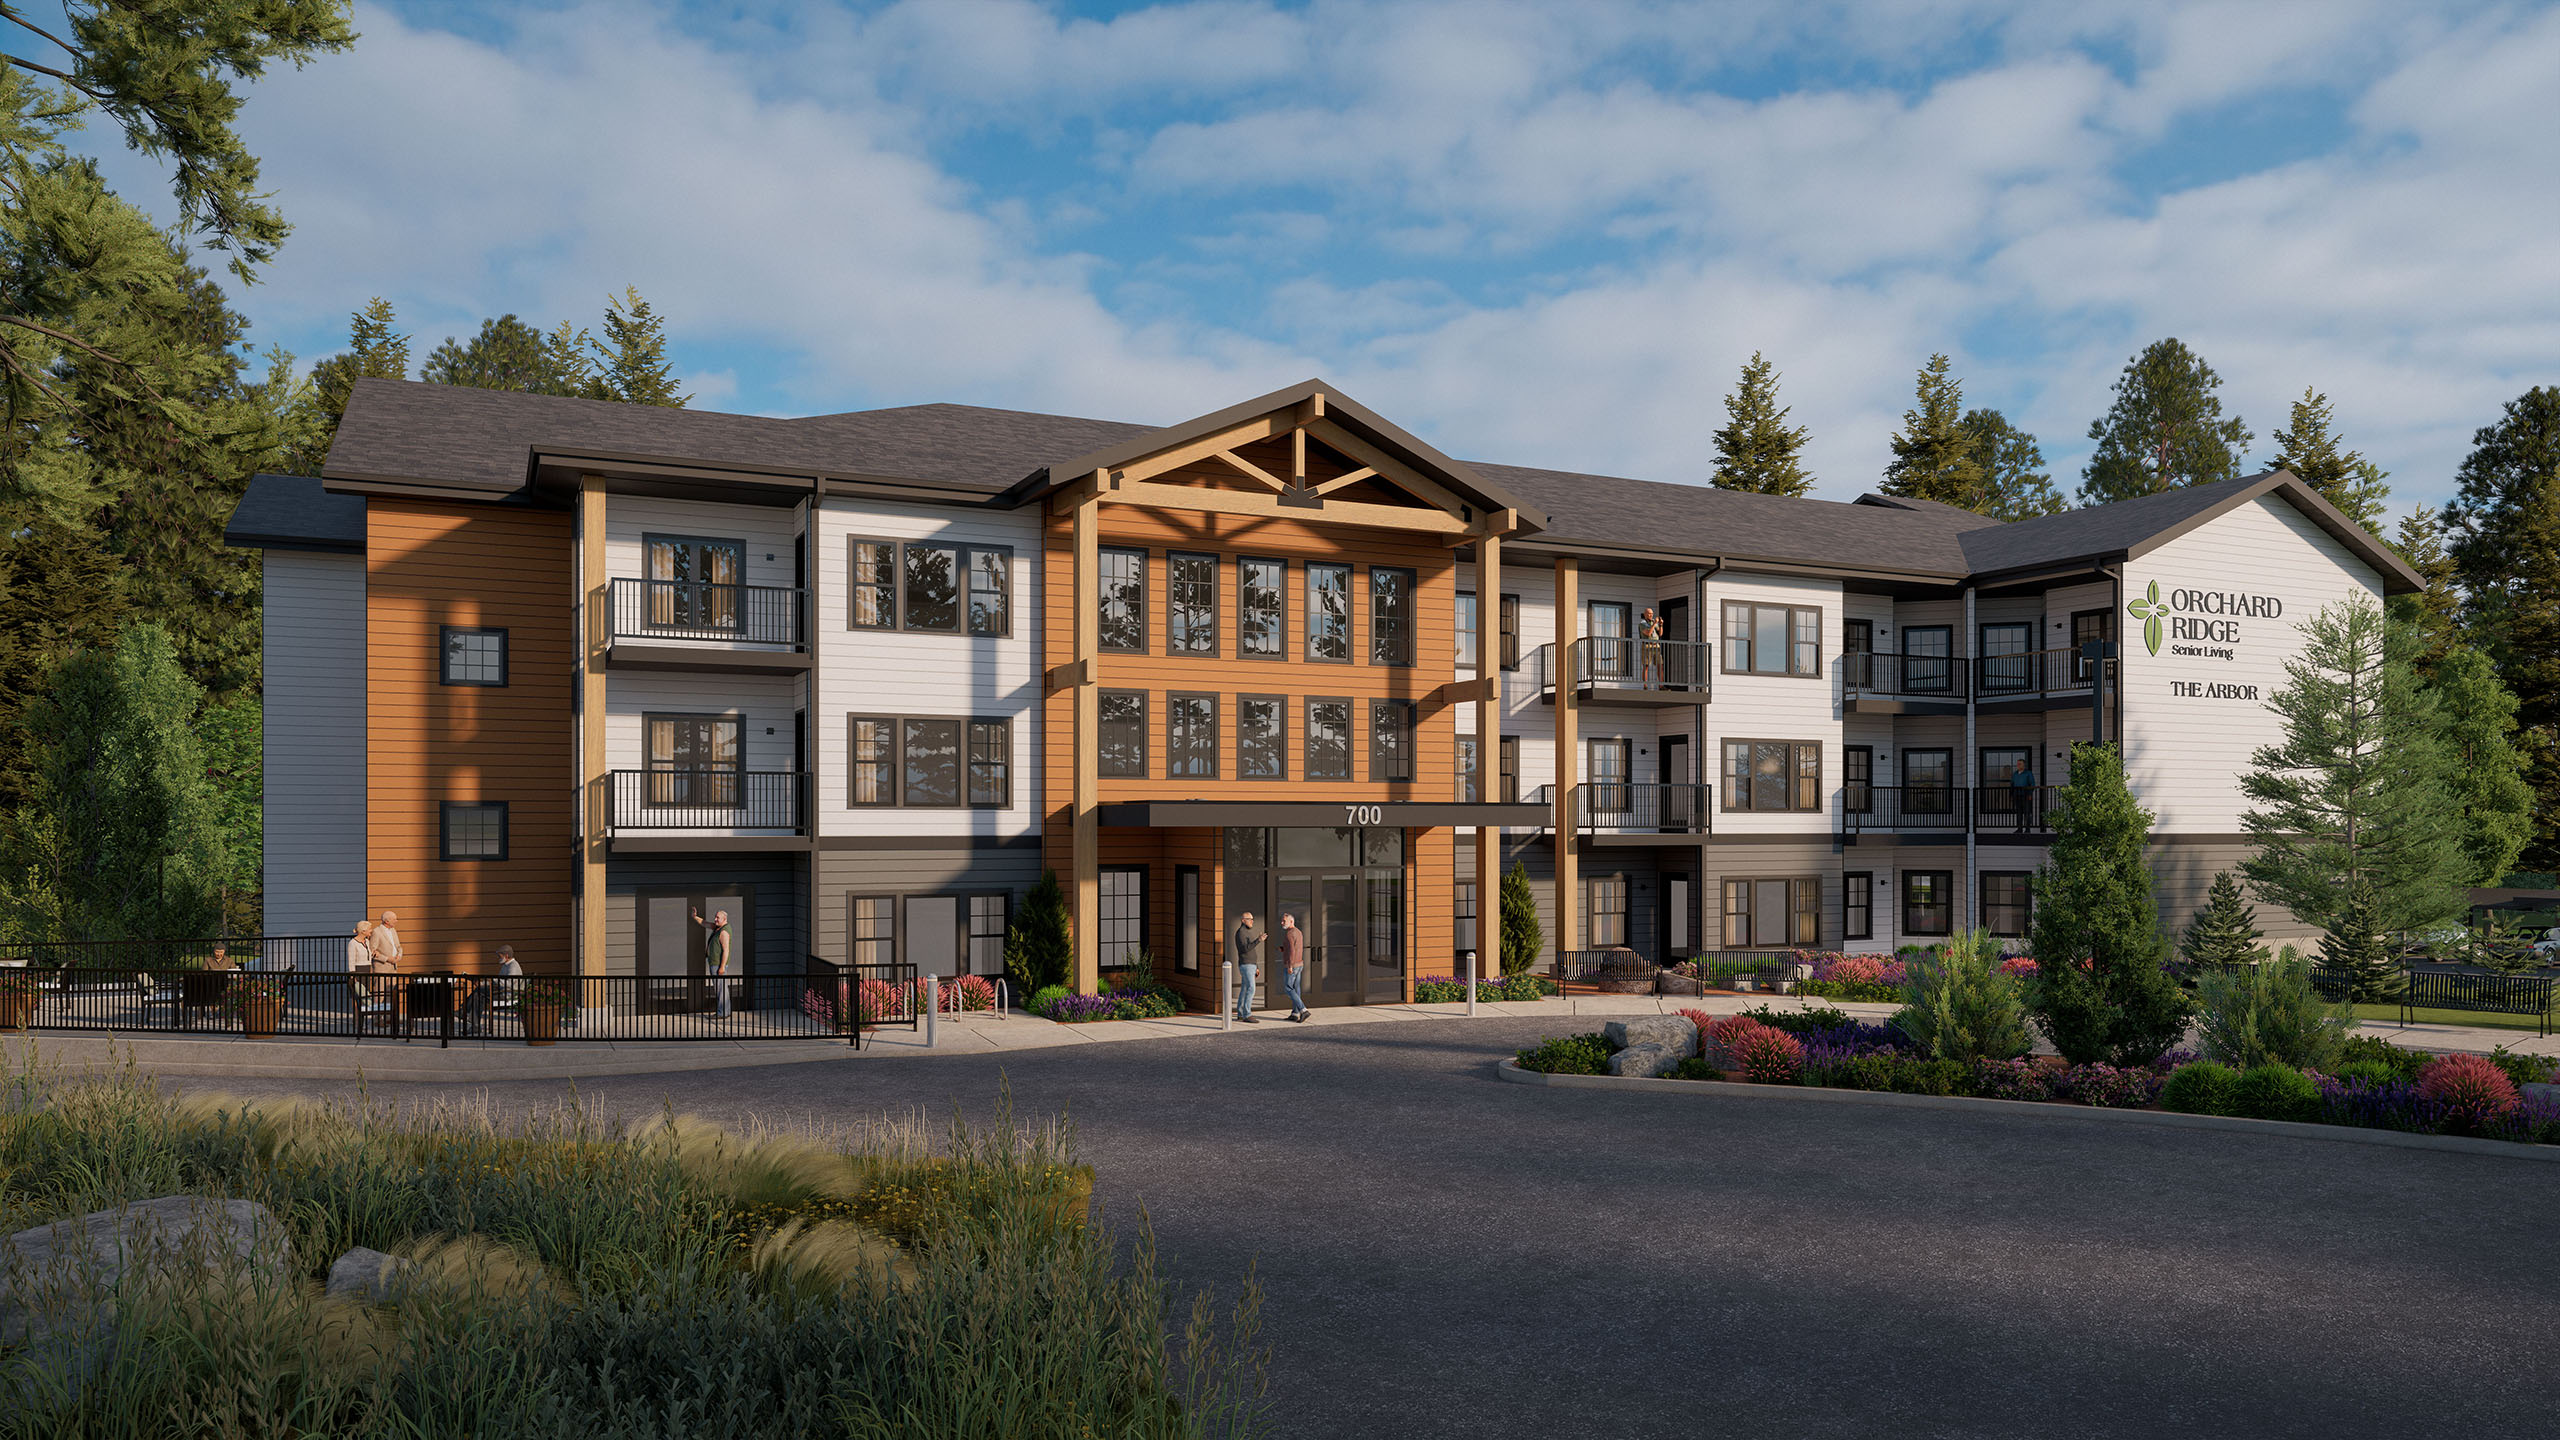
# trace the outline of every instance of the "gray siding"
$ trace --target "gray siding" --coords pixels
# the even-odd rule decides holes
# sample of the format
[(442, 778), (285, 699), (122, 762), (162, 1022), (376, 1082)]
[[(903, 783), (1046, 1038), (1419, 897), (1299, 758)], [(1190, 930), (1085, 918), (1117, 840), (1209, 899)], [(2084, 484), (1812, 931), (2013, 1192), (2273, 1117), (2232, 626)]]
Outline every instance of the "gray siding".
[(363, 554), (269, 549), (263, 560), (264, 733), (263, 878), (266, 928), (271, 934), (346, 934), (366, 913), (366, 568)]
[(754, 909), (751, 927), (739, 952), (745, 974), (799, 973), (805, 962), (805, 930), (800, 921), (803, 856), (788, 853), (769, 856), (628, 856), (611, 859), (608, 868), (606, 974), (635, 974), (641, 892), (711, 894), (736, 886), (751, 887)]
[(816, 854), (816, 894), (812, 906), (816, 955), (839, 964), (847, 959), (848, 895), (912, 896), (1008, 890), (1018, 910), (1021, 895), (1038, 881), (1042, 868), (1040, 847), (1033, 842), (980, 847), (918, 845), (912, 848), (819, 850)]
[[(2165, 928), (2172, 944), (2207, 900), (2215, 875), (2225, 869), (2236, 871), (2255, 847), (2243, 840), (2205, 840), (2183, 841), (2174, 838), (2152, 845), (2150, 852), (2156, 895)], [(2250, 897), (2257, 925), (2270, 949), (2288, 942), (2307, 949), (2316, 946), (2320, 933), (2316, 927), (2304, 924), (2283, 908)]]

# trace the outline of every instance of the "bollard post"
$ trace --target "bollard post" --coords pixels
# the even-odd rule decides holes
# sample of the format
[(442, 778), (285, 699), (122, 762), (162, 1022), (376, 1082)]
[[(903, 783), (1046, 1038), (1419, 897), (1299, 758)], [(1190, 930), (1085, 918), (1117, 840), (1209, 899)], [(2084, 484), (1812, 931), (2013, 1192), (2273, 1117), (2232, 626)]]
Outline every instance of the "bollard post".
[(1222, 1030), (1232, 1031), (1234, 1023), (1234, 966), (1232, 961), (1222, 961), (1221, 972), (1220, 1008), (1222, 1020)]
[(937, 1042), (937, 1024), (939, 1005), (939, 975), (928, 975), (926, 980), (925, 1048), (933, 1048)]
[(1477, 951), (1470, 949), (1464, 953), (1465, 972), (1464, 979), (1467, 1014), (1471, 1019), (1477, 1015)]

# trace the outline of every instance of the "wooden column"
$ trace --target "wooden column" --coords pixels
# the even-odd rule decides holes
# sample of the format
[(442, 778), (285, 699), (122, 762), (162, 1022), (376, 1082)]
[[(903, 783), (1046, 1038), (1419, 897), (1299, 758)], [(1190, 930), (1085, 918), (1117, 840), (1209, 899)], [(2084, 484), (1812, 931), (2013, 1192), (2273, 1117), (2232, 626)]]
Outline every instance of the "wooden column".
[(607, 941), (607, 875), (611, 814), (607, 742), (607, 691), (606, 658), (612, 637), (610, 591), (606, 573), (607, 498), (602, 477), (590, 474), (581, 476), (576, 544), (580, 647), (577, 778), (581, 821), (580, 866), (572, 971), (579, 976), (599, 976), (605, 972)]
[[(1500, 639), (1501, 537), (1489, 534), (1478, 541), (1476, 571), (1479, 698), (1476, 719), (1478, 798), (1485, 802), (1499, 802), (1502, 683)], [(1476, 868), (1479, 976), (1501, 973), (1502, 935), (1500, 903), (1501, 881), (1501, 828), (1487, 825), (1476, 830)]]
[(1078, 994), (1094, 994), (1098, 988), (1098, 673), (1098, 498), (1086, 498), (1073, 511), (1073, 656), (1075, 723), (1074, 728), (1071, 897), (1074, 956), (1072, 986)]
[(1573, 822), (1573, 793), (1578, 781), (1578, 701), (1574, 682), (1571, 647), (1579, 635), (1578, 560), (1561, 555), (1555, 560), (1554, 589), (1555, 640), (1551, 654), (1550, 675), (1555, 687), (1554, 730), (1555, 736), (1553, 816), (1555, 950), (1559, 954), (1578, 947), (1576, 924), (1578, 912), (1578, 833)]

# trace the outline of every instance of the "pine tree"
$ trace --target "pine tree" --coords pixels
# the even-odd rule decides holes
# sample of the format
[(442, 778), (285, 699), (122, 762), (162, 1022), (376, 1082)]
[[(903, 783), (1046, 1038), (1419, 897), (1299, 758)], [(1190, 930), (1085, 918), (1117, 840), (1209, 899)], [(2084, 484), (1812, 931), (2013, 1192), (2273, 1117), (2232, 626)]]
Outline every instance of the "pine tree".
[(1806, 428), (1788, 428), (1785, 423), (1791, 409), (1777, 405), (1778, 371), (1756, 351), (1741, 372), (1738, 389), (1723, 397), (1730, 423), (1714, 432), (1713, 440), (1717, 461), (1710, 483), (1714, 488), (1796, 497), (1809, 494), (1815, 479), (1803, 469), (1799, 456), (1810, 434)]
[(2306, 387), (2303, 397), (2292, 404), (2289, 427), (2275, 431), (2274, 439), (2281, 451), (2266, 468), (2289, 470), (2352, 519), (2379, 537), (2388, 493), (2385, 473), (2357, 452), (2343, 450), (2333, 431), (2332, 407), (2326, 396)]
[(1007, 933), (1005, 967), (1024, 988), (1026, 997), (1037, 990), (1069, 982), (1073, 960), (1071, 912), (1054, 871), (1044, 871), (1041, 879), (1025, 896), (1023, 906)]
[(1963, 426), (1961, 383), (1950, 374), (1950, 360), (1945, 354), (1935, 354), (1916, 376), (1916, 408), (1905, 412), (1903, 429), (1889, 440), (1894, 458), (1887, 464), (1882, 490), (1885, 494), (1974, 508), (1984, 484), (1984, 468), (1975, 456), (1973, 438)]
[(2459, 494), (2444, 512), (2454, 565), (2464, 591), (2465, 626), (2487, 652), (2500, 678), (2517, 699), (2518, 747), (2526, 756), (2528, 783), (2535, 795), (2532, 834), (2521, 863), (2531, 871), (2560, 871), (2560, 386), (2537, 386), (2506, 405), (2498, 423), (2476, 431), (2473, 450), (2458, 469)]
[(2336, 973), (2354, 1003), (2388, 1003), (2396, 1000), (2404, 977), (2393, 962), (2376, 914), (2376, 897), (2372, 885), (2360, 878), (2348, 882), (2335, 914), (2324, 931), (2320, 952), (2322, 967)]
[(2260, 963), (2267, 957), (2251, 906), (2247, 904), (2237, 877), (2229, 870), (2217, 873), (2205, 905), (2196, 911), (2179, 944), (2183, 957), (2199, 971), (2223, 970)]
[(1999, 410), (1983, 408), (1967, 412), (1961, 423), (1984, 478), (1975, 497), (1966, 507), (2008, 522), (2059, 513), (2069, 507), (2053, 485), (2035, 436), (2012, 426)]
[(222, 934), (258, 934), (262, 928), (263, 788), (263, 718), (261, 698), (245, 692), (224, 704), (205, 706), (196, 727), (228, 867), (222, 877)]
[(2233, 478), (2240, 474), (2241, 458), (2253, 436), (2239, 417), (2223, 418), (2218, 375), (2176, 338), (2156, 341), (2129, 362), (2114, 387), (2115, 398), (2107, 414), (2091, 424), (2088, 438), (2098, 443), (2086, 468), (2079, 498), (2083, 505), (2093, 505)]
[(1526, 973), (1533, 968), (1546, 942), (1537, 909), (1536, 896), (1524, 863), (1516, 862), (1504, 875), (1500, 896), (1501, 952), (1502, 973), (1506, 978)]
[(40, 698), (58, 668), (75, 653), (112, 648), (128, 614), (116, 560), (107, 552), (93, 528), (40, 514), (0, 530), (0, 818), (13, 814), (29, 801), (36, 770), (35, 739), (24, 722), (25, 708)]
[(2454, 586), (2454, 564), (2444, 545), (2444, 532), (2438, 512), (2421, 504), (2400, 520), (2392, 548), (2424, 579), (2424, 589), (2416, 593), (2392, 596), (2388, 603), (2390, 617), (2411, 627), (2419, 642), (2413, 661), (2423, 678), (2433, 680), (2439, 663), (2457, 641), (2459, 597)]
[(2450, 787), (2458, 814), (2458, 842), (2465, 859), (2466, 884), (2493, 887), (2512, 869), (2530, 837), (2533, 796), (2523, 774), (2524, 761), (2514, 742), (2517, 700), (2498, 679), (2484, 654), (2466, 645), (2456, 645), (2441, 659), (2431, 685), (2440, 740), (2449, 757)]
[(479, 331), (467, 342), (450, 336), (430, 353), (421, 370), (421, 378), (432, 383), (550, 395), (579, 395), (587, 378), (582, 357), (574, 369), (566, 369), (545, 336), (511, 313), (483, 321)]
[(634, 287), (627, 287), (622, 299), (609, 301), (603, 323), (605, 341), (594, 346), (603, 363), (597, 383), (603, 397), (629, 403), (684, 408), (691, 396), (679, 394), (666, 351), (663, 321)]
[(2448, 923), (2463, 914), (2467, 868), (2444, 729), (2434, 698), (2418, 681), (2410, 661), (2417, 638), (2404, 627), (2393, 627), (2371, 598), (2359, 595), (2324, 608), (2301, 624), (2303, 648), (2287, 665), (2288, 680), (2266, 702), (2283, 726), (2281, 741), (2255, 750), (2241, 788), (2252, 804), (2241, 823), (2259, 848), (2241, 867), (2261, 899), (2283, 906), (2304, 923), (2326, 928), (2335, 920), (2343, 886), (2362, 881), (2371, 887), (2381, 925), (2405, 932)]
[(2184, 995), (2161, 965), (2163, 950), (2147, 851), (2154, 815), (2138, 803), (2125, 782), (2122, 758), (2113, 745), (2083, 742), (2072, 746), (2069, 783), (2056, 793), (2050, 859), (2037, 876), (2032, 933), (2039, 971), (2030, 1011), (2058, 1051), (2073, 1063), (2147, 1064), (2180, 1039), (2190, 1010)]

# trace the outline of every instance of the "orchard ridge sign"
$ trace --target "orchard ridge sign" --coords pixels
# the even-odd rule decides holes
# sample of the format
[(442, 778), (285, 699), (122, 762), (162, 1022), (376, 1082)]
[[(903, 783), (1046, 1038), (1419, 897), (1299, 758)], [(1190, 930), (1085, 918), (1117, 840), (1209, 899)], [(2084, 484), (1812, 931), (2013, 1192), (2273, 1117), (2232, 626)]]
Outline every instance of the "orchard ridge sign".
[[(2149, 654), (2159, 656), (2165, 639), (2170, 655), (2231, 661), (2236, 658), (2234, 648), (2244, 637), (2244, 620), (2281, 618), (2284, 607), (2280, 598), (2250, 592), (2186, 588), (2173, 589), (2164, 601), (2157, 580), (2148, 583), (2144, 596), (2127, 603), (2128, 614), (2143, 622), (2143, 638)], [(2198, 689), (2249, 689), (2250, 695), (2228, 698), (2255, 698), (2254, 687), (2194, 687)]]

